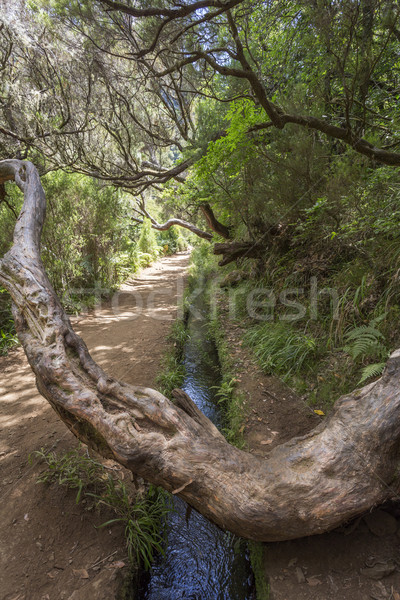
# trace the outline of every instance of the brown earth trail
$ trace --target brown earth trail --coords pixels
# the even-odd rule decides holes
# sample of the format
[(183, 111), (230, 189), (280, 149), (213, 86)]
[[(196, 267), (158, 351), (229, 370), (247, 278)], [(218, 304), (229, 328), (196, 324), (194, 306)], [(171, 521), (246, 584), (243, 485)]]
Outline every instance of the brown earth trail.
[[(41, 448), (63, 452), (77, 446), (77, 440), (37, 390), (33, 373), (27, 362), (21, 347), (0, 360), (0, 600), (112, 600), (120, 583), (120, 562), (126, 555), (121, 527), (98, 529), (94, 527), (107, 520), (107, 514), (98, 515), (87, 511), (75, 502), (75, 493), (56, 486), (37, 485), (36, 481), (43, 467), (35, 458), (31, 466), (28, 460), (29, 454)], [(75, 319), (75, 328), (85, 341), (95, 359), (109, 374), (126, 382), (154, 387), (161, 360), (168, 347), (166, 337), (177, 312), (178, 298), (182, 292), (189, 254), (179, 254), (161, 260), (124, 285), (111, 301), (100, 303), (92, 313)]]

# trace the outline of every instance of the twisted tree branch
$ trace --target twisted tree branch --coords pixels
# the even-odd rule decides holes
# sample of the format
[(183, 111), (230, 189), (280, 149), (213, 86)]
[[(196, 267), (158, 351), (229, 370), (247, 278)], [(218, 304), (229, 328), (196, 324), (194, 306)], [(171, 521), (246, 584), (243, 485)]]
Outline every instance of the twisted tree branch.
[(339, 400), (325, 422), (308, 434), (274, 448), (266, 459), (250, 455), (230, 445), (212, 430), (206, 420), (202, 419), (187, 398), (179, 397), (177, 407), (157, 391), (139, 386), (131, 386), (110, 377), (93, 361), (84, 342), (74, 331), (45, 273), (40, 256), (40, 238), (45, 216), (45, 197), (37, 171), (31, 162), (8, 160), (0, 162), (0, 183), (13, 179), (24, 193), (24, 205), (16, 225), (13, 246), (0, 262), (0, 282), (11, 294), (17, 332), (36, 377), (38, 389), (76, 436), (146, 479), (177, 494), (218, 525), (245, 537), (268, 541), (288, 539), (324, 532), (396, 494), (399, 490), (400, 438), (400, 350), (393, 354), (381, 379)]

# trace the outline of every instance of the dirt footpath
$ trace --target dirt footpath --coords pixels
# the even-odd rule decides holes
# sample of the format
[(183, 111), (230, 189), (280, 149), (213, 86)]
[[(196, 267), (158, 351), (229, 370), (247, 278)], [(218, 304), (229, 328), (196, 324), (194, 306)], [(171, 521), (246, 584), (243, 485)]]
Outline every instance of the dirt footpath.
[[(0, 600), (113, 600), (121, 578), (121, 565), (126, 557), (122, 528), (118, 527), (95, 529), (111, 516), (104, 511), (101, 515), (87, 511), (75, 502), (76, 494), (55, 485), (49, 487), (35, 483), (42, 468), (35, 457), (30, 465), (28, 459), (31, 453), (42, 448), (64, 452), (77, 446), (77, 440), (58, 418), (49, 405), (37, 392), (33, 375), (26, 361), (23, 351), (19, 348), (0, 361)], [(162, 260), (142, 272), (139, 278), (129, 281), (110, 301), (101, 303), (92, 313), (74, 320), (75, 329), (85, 340), (94, 358), (111, 375), (127, 382), (154, 387), (162, 356), (168, 346), (166, 338), (177, 309), (177, 297), (182, 293), (185, 273), (188, 263), (188, 254), (179, 254)]]

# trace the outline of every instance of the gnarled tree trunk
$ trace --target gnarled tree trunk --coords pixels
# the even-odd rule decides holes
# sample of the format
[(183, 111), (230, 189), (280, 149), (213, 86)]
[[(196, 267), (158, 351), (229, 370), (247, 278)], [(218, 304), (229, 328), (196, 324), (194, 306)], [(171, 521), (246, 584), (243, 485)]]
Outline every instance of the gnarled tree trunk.
[(155, 390), (125, 384), (108, 377), (90, 356), (85, 344), (75, 333), (44, 271), (39, 252), (40, 237), (45, 215), (45, 198), (37, 171), (31, 163), (14, 160), (0, 161), (0, 183), (13, 178), (24, 193), (25, 201), (15, 229), (14, 246), (0, 262), (0, 282), (12, 295), (17, 332), (36, 377), (38, 388), (75, 435), (108, 457), (112, 457), (137, 474), (179, 495), (215, 523), (244, 537), (267, 541), (282, 540), (323, 532), (393, 496), (399, 489), (400, 425), (400, 352), (393, 353), (383, 378), (339, 400), (329, 418), (312, 432), (273, 449), (267, 459), (253, 456), (228, 444), (185, 395), (178, 395), (176, 406)]

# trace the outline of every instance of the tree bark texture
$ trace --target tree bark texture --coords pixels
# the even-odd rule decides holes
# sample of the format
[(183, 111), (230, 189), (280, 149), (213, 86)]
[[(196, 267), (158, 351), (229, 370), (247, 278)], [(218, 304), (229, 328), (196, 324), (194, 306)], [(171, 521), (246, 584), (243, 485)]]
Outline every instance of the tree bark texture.
[(36, 377), (38, 389), (76, 436), (107, 457), (112, 457), (138, 475), (177, 494), (219, 526), (244, 537), (266, 541), (284, 540), (327, 531), (381, 502), (393, 497), (399, 490), (400, 427), (400, 350), (392, 354), (384, 374), (379, 380), (337, 401), (331, 415), (312, 432), (274, 448), (266, 458), (257, 457), (229, 445), (186, 396), (178, 391), (176, 405), (155, 390), (126, 384), (109, 377), (92, 359), (84, 342), (74, 331), (45, 273), (40, 256), (40, 238), (45, 215), (45, 198), (37, 170), (31, 163), (17, 160), (0, 161), (0, 183), (14, 179), (24, 193), (25, 201), (15, 228), (14, 245), (0, 262), (0, 284), (11, 293), (17, 332)]
[(226, 226), (217, 219), (209, 203), (204, 203), (199, 206), (206, 220), (208, 225), (213, 231), (226, 239), (230, 239), (231, 237), (230, 228)]
[(224, 266), (232, 262), (241, 258), (260, 258), (265, 252), (265, 245), (258, 243), (247, 241), (235, 241), (231, 242), (215, 243), (213, 249), (214, 254), (223, 256), (222, 260), (218, 264), (220, 266)]

